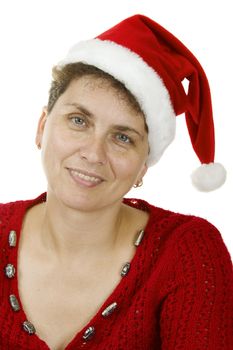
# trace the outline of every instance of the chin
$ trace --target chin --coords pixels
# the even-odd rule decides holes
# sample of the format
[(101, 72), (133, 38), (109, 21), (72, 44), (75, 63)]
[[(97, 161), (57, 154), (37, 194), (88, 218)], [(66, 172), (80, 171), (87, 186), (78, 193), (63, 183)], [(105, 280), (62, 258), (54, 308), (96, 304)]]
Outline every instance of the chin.
[(99, 207), (101, 207), (101, 200), (94, 195), (86, 194), (79, 192), (68, 189), (65, 187), (59, 187), (59, 188), (52, 190), (48, 190), (49, 194), (48, 197), (53, 198), (53, 203), (58, 202), (64, 207), (79, 211), (86, 211), (86, 212), (95, 210)]
[(121, 203), (124, 196), (129, 190), (131, 188), (128, 183), (120, 189), (118, 184), (111, 187), (107, 188), (90, 188), (75, 187), (63, 182), (59, 182), (48, 188), (49, 197), (53, 198), (54, 202), (59, 202), (65, 207), (79, 211), (87, 212), (100, 210), (105, 207), (110, 207), (117, 203)]

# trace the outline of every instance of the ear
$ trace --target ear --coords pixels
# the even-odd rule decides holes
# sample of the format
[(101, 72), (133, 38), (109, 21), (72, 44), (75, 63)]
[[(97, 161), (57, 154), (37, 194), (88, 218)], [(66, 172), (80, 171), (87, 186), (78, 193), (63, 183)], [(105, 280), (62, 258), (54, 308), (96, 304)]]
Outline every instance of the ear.
[(48, 115), (47, 109), (45, 106), (42, 111), (42, 113), (38, 122), (37, 130), (36, 135), (35, 142), (38, 148), (41, 148), (43, 135), (46, 122)]

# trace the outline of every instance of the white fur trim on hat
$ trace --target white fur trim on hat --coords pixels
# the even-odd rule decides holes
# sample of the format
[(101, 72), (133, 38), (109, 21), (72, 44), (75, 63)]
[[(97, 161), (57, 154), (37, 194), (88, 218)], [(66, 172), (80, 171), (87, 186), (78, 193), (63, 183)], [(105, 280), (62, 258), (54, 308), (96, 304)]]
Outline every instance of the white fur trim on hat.
[(226, 179), (226, 171), (224, 167), (219, 163), (212, 163), (208, 164), (203, 164), (194, 171), (191, 176), (193, 185), (199, 190), (202, 191), (208, 192), (216, 189), (223, 185)]
[(125, 47), (108, 40), (93, 39), (85, 41), (82, 41), (73, 46), (69, 51), (65, 59), (59, 62), (57, 66), (63, 66), (70, 63), (81, 62), (92, 65), (110, 74), (118, 80), (124, 83), (136, 98), (140, 105), (145, 115), (149, 131), (148, 139), (149, 139), (150, 152), (148, 160), (148, 166), (155, 164), (160, 158), (167, 146), (173, 141), (175, 134), (175, 115), (168, 91), (160, 77), (139, 55)]

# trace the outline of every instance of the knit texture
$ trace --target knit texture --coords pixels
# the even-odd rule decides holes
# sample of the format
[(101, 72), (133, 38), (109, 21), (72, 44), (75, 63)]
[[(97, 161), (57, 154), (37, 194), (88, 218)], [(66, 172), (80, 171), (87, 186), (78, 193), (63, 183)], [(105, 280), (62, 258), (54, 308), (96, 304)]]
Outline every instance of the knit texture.
[[(133, 207), (150, 212), (150, 217), (145, 230), (145, 235), (139, 247), (135, 248), (135, 254), (131, 262), (131, 267), (128, 273), (120, 282), (97, 313), (83, 329), (79, 331), (65, 350), (91, 349), (104, 350), (208, 350), (233, 350), (233, 274), (230, 256), (217, 229), (205, 220), (197, 217), (179, 214), (155, 207), (142, 200), (134, 199), (124, 199), (125, 203)], [(36, 334), (30, 335), (22, 329), (22, 323), (27, 319), (21, 304), (21, 310), (17, 312), (13, 311), (9, 302), (9, 294), (15, 294), (19, 300), (17, 277), (17, 251), (21, 227), (25, 211), (31, 206), (46, 200), (46, 195), (44, 194), (34, 200), (14, 202), (0, 205), (0, 350), (49, 350), (48, 346)], [(10, 230), (15, 230), (18, 236), (17, 247), (9, 247), (8, 238)], [(16, 267), (16, 275), (10, 279), (5, 276), (4, 269), (9, 262)], [(112, 314), (104, 318), (101, 314), (104, 309), (113, 302), (117, 302), (118, 306)], [(89, 326), (95, 327), (95, 333), (91, 339), (85, 341), (82, 336)]]

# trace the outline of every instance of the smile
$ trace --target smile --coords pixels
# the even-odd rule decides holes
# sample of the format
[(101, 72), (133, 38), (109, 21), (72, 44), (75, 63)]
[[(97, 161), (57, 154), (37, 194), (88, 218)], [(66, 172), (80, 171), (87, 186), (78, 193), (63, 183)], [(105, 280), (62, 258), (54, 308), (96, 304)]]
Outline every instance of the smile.
[(77, 182), (87, 186), (90, 187), (101, 183), (103, 180), (102, 178), (98, 176), (94, 176), (93, 174), (89, 174), (85, 172), (73, 169), (68, 169), (72, 178)]

